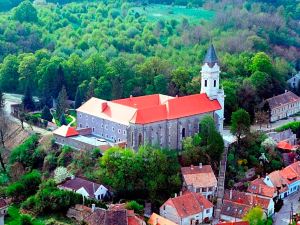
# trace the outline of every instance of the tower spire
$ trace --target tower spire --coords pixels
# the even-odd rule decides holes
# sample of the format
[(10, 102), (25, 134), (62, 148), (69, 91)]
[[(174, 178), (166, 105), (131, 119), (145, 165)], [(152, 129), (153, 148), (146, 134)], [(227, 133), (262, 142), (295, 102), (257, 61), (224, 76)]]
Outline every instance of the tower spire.
[(207, 63), (209, 67), (213, 68), (212, 67), (217, 63), (218, 63), (218, 59), (213, 43), (212, 45), (212, 40), (209, 48), (205, 56), (204, 63)]

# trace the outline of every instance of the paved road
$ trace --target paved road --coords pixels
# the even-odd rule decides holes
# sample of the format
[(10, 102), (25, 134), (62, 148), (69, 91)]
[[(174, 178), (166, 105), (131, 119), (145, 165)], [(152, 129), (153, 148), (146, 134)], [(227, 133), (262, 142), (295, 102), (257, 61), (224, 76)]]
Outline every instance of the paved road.
[[(5, 105), (4, 109), (10, 120), (21, 125), (19, 120), (11, 115), (11, 106), (12, 104), (21, 103), (22, 95), (15, 94), (11, 94), (5, 93), (4, 96), (5, 101)], [(32, 126), (26, 123), (24, 123), (24, 128), (29, 131), (32, 132), (39, 133), (43, 135), (51, 134), (51, 132), (41, 128), (34, 126)]]
[(300, 208), (300, 202), (298, 201), (300, 196), (300, 191), (298, 191), (298, 192), (291, 195), (284, 199), (284, 204), (280, 211), (279, 212), (275, 214), (273, 225), (288, 225), (289, 223), (291, 208), (292, 203), (293, 205), (294, 212), (299, 212)]

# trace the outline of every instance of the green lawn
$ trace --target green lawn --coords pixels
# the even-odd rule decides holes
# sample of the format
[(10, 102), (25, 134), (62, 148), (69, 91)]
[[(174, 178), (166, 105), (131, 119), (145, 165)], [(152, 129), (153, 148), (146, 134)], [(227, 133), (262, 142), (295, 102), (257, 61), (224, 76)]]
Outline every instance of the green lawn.
[(130, 10), (132, 14), (139, 13), (140, 15), (144, 15), (151, 21), (156, 21), (160, 19), (165, 19), (172, 20), (170, 19), (180, 20), (185, 17), (185, 18), (189, 19), (190, 22), (195, 23), (199, 22), (200, 19), (209, 20), (210, 20), (214, 17), (215, 13), (212, 11), (206, 10), (202, 8), (189, 8), (182, 6), (161, 5), (159, 4), (153, 4), (146, 6), (134, 7), (130, 9)]

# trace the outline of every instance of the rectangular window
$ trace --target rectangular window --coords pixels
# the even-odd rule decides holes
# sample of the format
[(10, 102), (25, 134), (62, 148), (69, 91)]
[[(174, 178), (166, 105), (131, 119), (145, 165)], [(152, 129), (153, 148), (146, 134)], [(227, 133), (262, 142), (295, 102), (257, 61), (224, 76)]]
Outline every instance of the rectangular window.
[(200, 193), (200, 188), (196, 188), (196, 193)]
[(207, 87), (207, 80), (205, 80), (205, 82), (204, 86)]
[(82, 128), (82, 124), (79, 124), (79, 127)]
[(115, 131), (115, 129), (116, 128), (112, 127), (112, 131)]
[(82, 114), (79, 114), (79, 117), (82, 118)]
[(95, 127), (93, 127), (92, 130), (93, 133), (95, 131)]
[(126, 130), (123, 130), (123, 135), (126, 135)]
[(118, 129), (118, 133), (121, 134), (121, 129)]
[(214, 87), (216, 87), (216, 80), (214, 80)]
[(105, 129), (107, 130), (108, 129), (108, 125), (105, 125)]
[(101, 124), (101, 128), (105, 127), (103, 126), (105, 125)]
[(210, 213), (210, 209), (207, 209), (206, 212), (207, 214)]

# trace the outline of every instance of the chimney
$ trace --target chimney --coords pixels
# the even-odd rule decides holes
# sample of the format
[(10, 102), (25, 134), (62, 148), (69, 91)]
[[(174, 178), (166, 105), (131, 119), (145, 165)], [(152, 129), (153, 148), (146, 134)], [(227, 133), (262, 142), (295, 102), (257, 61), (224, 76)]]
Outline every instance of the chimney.
[(260, 178), (260, 175), (259, 175), (256, 177)]
[(289, 90), (285, 90), (285, 93), (289, 92), (287, 91)]
[(107, 106), (107, 102), (103, 102), (101, 105), (101, 112), (102, 112), (106, 109), (108, 105)]
[(175, 193), (174, 197), (176, 198), (177, 197), (177, 193)]
[(155, 223), (155, 225), (157, 225), (159, 221), (159, 218), (156, 218)]
[(253, 202), (253, 195), (251, 193), (250, 197), (251, 195), (250, 199), (250, 203), (252, 206)]
[(202, 163), (199, 163), (199, 168), (202, 169)]
[(178, 98), (178, 95), (176, 95), (176, 98)]
[(179, 196), (182, 196), (182, 192), (181, 190)]
[(195, 169), (194, 168), (193, 164), (192, 166), (191, 164), (191, 170)]
[(134, 96), (130, 95), (130, 99), (134, 98), (132, 97)]
[(93, 205), (92, 203), (92, 212), (95, 212), (95, 208), (96, 208), (94, 203)]
[(232, 198), (232, 188), (230, 191), (230, 196), (229, 197), (231, 201)]

